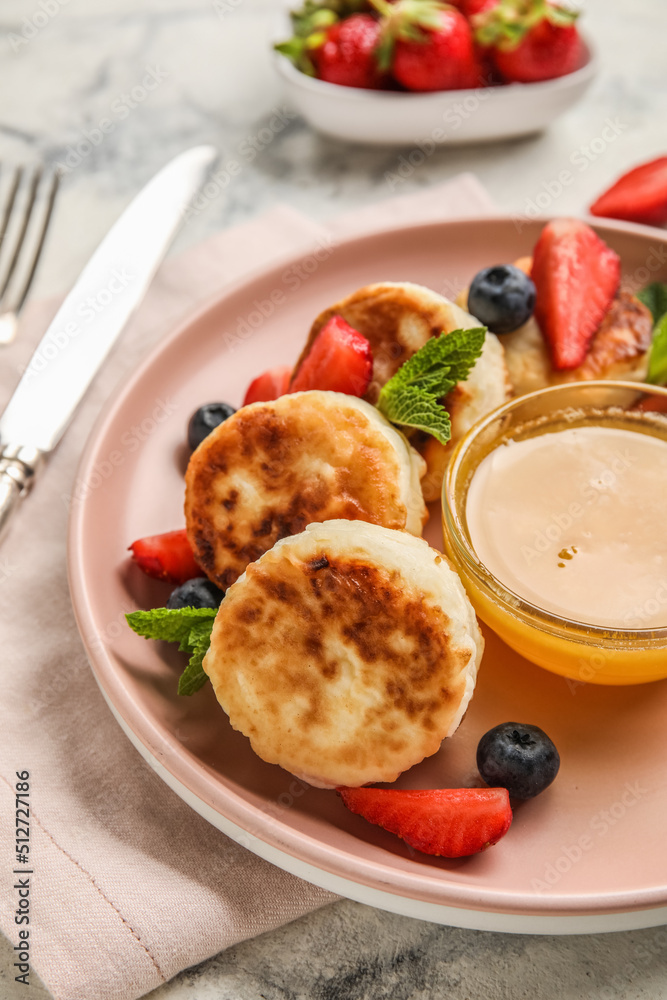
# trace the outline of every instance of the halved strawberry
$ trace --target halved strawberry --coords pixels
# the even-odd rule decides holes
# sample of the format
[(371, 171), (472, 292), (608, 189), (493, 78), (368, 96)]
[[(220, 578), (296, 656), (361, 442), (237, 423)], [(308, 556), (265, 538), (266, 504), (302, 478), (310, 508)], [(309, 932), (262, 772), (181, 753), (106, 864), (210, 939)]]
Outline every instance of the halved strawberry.
[(292, 370), (291, 366), (278, 366), (264, 372), (252, 381), (247, 390), (243, 402), (243, 406), (256, 402), (262, 402), (275, 400), (288, 391)]
[(593, 215), (659, 226), (667, 223), (667, 155), (638, 166), (626, 173), (618, 180), (591, 205), (590, 211)]
[(550, 348), (553, 366), (557, 370), (574, 369), (583, 363), (592, 338), (608, 310), (617, 292), (620, 280), (620, 258), (587, 224), (575, 219), (557, 218), (545, 226), (534, 249), (531, 276), (536, 288), (535, 318)]
[(338, 791), (348, 809), (376, 825), (396, 834), (415, 849), (427, 854), (453, 858), (475, 854), (498, 842), (510, 827), (512, 816), (508, 791), (503, 788), (478, 788), (414, 790), (366, 788), (339, 788)]
[(316, 389), (334, 391), (360, 397), (366, 392), (371, 379), (373, 363), (369, 341), (355, 330), (340, 315), (333, 315), (321, 329), (307, 355), (292, 378), (289, 391), (293, 392)]
[(181, 584), (192, 578), (203, 576), (202, 571), (196, 562), (184, 529), (143, 538), (136, 541), (129, 547), (135, 561), (146, 575), (177, 584)]

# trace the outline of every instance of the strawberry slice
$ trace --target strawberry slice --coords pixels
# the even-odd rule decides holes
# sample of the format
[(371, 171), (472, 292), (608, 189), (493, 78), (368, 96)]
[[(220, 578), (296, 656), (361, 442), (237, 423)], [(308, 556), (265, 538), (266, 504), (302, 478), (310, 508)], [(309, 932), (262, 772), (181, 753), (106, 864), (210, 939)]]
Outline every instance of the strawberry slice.
[(631, 409), (646, 412), (654, 412), (667, 413), (667, 398), (656, 395), (646, 395), (632, 406)]
[(243, 402), (243, 406), (256, 402), (262, 402), (275, 400), (288, 391), (292, 368), (288, 366), (278, 366), (264, 372), (252, 381), (246, 392)]
[(184, 529), (138, 539), (129, 548), (134, 559), (142, 570), (149, 576), (177, 584), (181, 584), (192, 578), (203, 576), (202, 571), (196, 562)]
[(590, 206), (590, 212), (595, 216), (612, 218), (657, 226), (667, 223), (667, 156), (663, 156), (634, 168), (620, 178)]
[(587, 224), (575, 219), (557, 218), (545, 226), (534, 249), (531, 277), (536, 287), (535, 318), (550, 348), (553, 366), (557, 370), (574, 369), (583, 363), (592, 338), (612, 303), (620, 282), (620, 259)]
[(498, 842), (510, 827), (512, 816), (508, 791), (503, 788), (478, 788), (415, 790), (364, 788), (339, 788), (338, 791), (348, 809), (376, 825), (396, 834), (407, 843), (423, 853), (450, 858), (468, 856), (479, 852)]
[(289, 391), (293, 392), (316, 389), (334, 391), (360, 397), (366, 392), (371, 379), (373, 364), (371, 348), (368, 340), (355, 330), (340, 315), (333, 315), (322, 328), (314, 341), (310, 351), (297, 370), (290, 385)]

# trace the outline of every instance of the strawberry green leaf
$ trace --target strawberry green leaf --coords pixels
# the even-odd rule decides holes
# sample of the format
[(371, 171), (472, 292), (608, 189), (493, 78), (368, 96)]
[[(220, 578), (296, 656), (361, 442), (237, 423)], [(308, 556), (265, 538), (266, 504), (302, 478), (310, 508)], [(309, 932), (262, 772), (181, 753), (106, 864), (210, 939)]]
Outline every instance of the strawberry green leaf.
[(509, 50), (517, 48), (529, 31), (541, 22), (546, 20), (558, 27), (567, 27), (574, 24), (579, 12), (568, 7), (555, 4), (547, 0), (502, 0), (493, 7), (472, 17), (475, 40), (482, 46), (495, 46), (504, 50)]

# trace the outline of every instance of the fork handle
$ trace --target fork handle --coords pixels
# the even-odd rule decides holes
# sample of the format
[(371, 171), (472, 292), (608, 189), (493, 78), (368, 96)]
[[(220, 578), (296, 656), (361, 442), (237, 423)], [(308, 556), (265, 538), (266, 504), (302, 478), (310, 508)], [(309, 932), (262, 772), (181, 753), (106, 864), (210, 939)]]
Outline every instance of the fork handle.
[(21, 498), (27, 494), (33, 484), (34, 478), (43, 461), (44, 455), (38, 449), (19, 446), (6, 445), (0, 449), (0, 540), (2, 540), (13, 514), (19, 505)]

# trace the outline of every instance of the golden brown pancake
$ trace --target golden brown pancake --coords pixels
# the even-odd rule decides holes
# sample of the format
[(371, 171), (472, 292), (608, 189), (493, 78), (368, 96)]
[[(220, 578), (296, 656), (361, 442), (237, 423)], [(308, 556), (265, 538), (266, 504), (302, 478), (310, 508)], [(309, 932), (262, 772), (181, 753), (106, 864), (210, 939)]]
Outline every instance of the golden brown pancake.
[[(510, 381), (516, 396), (560, 383), (593, 379), (617, 379), (644, 381), (648, 371), (648, 358), (652, 337), (653, 322), (650, 310), (631, 294), (621, 291), (612, 302), (600, 326), (593, 337), (584, 362), (578, 368), (567, 371), (557, 371), (553, 369), (548, 347), (536, 320), (533, 316), (520, 328), (501, 337)], [(515, 264), (528, 273), (532, 264), (532, 258), (522, 258)], [(467, 288), (456, 298), (463, 306), (467, 305)]]
[(245, 406), (216, 428), (192, 454), (186, 475), (185, 513), (187, 532), (196, 560), (211, 580), (224, 590), (279, 539), (302, 531), (308, 523), (337, 517), (371, 522), (420, 534), (427, 517), (419, 480), (426, 469), (423, 461), (403, 436), (374, 407), (360, 399), (340, 393), (311, 391), (286, 395), (277, 400)]
[(444, 558), (422, 539), (370, 523), (337, 520), (309, 526), (303, 533), (280, 541), (248, 569), (226, 594), (216, 618), (204, 668), (233, 727), (248, 736), (258, 756), (322, 787), (394, 780), (401, 772), (437, 751), (443, 738), (454, 733), (472, 695), (484, 644), (475, 616), (460, 580)]
[[(428, 288), (414, 283), (383, 282), (363, 287), (321, 313), (313, 324), (305, 347), (295, 367), (295, 375), (320, 330), (333, 315), (340, 315), (353, 327), (369, 340), (373, 356), (373, 373), (371, 382), (364, 398), (373, 404), (377, 401), (381, 387), (395, 374), (399, 367), (432, 337), (458, 329), (479, 326), (479, 321), (452, 302)], [(502, 348), (496, 335), (487, 334), (482, 355), (465, 383), (459, 383), (444, 403), (452, 416), (452, 438), (446, 449), (429, 435), (421, 434), (411, 436), (414, 445), (426, 458), (428, 470), (422, 484), (425, 500), (439, 499), (444, 467), (454, 446), (478, 418), (509, 399), (509, 386)]]

